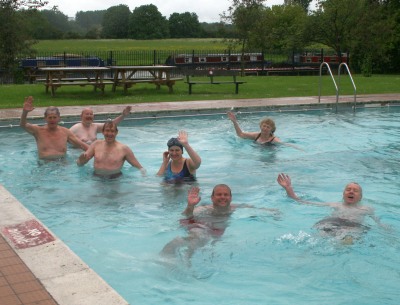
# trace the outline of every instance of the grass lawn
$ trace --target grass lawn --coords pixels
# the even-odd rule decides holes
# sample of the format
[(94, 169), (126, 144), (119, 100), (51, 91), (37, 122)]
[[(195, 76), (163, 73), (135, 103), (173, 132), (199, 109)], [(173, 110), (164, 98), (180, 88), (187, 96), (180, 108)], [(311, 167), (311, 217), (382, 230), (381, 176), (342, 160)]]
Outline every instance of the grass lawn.
[[(242, 79), (247, 83), (240, 85), (239, 94), (234, 94), (234, 84), (212, 85), (193, 85), (193, 95), (188, 95), (188, 85), (181, 81), (177, 81), (173, 93), (169, 94), (167, 87), (163, 86), (158, 91), (153, 84), (138, 84), (129, 89), (127, 94), (124, 94), (122, 88), (117, 88), (116, 92), (111, 92), (111, 85), (107, 85), (103, 96), (100, 91), (94, 92), (92, 87), (69, 86), (58, 88), (55, 97), (45, 93), (44, 84), (4, 85), (0, 85), (0, 108), (20, 108), (23, 102), (24, 96), (34, 95), (36, 107), (55, 105), (55, 106), (113, 104), (129, 104), (155, 102), (237, 99), (318, 96), (319, 76), (247, 76)], [(375, 75), (371, 77), (365, 77), (358, 75), (353, 76), (357, 91), (357, 95), (367, 94), (400, 93), (400, 75)], [(321, 96), (336, 95), (334, 84), (330, 77), (323, 75), (321, 85)], [(354, 91), (349, 76), (342, 75), (340, 82), (340, 95), (353, 95)]]
[(67, 52), (67, 53), (95, 51), (133, 51), (172, 50), (200, 50), (219, 49), (219, 50), (227, 48), (223, 39), (209, 38), (211, 39), (168, 39), (146, 40), (118, 39), (106, 39), (92, 40), (84, 39), (62, 40), (41, 40), (32, 47), (39, 52)]

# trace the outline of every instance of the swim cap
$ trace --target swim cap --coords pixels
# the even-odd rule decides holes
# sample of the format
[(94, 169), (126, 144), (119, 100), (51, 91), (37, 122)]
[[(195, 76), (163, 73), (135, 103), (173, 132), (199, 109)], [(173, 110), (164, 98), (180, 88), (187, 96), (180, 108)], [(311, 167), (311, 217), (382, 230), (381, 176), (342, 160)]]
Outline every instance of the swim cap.
[(171, 138), (167, 143), (168, 148), (172, 147), (173, 146), (177, 146), (181, 148), (183, 152), (183, 147), (182, 145), (177, 138)]

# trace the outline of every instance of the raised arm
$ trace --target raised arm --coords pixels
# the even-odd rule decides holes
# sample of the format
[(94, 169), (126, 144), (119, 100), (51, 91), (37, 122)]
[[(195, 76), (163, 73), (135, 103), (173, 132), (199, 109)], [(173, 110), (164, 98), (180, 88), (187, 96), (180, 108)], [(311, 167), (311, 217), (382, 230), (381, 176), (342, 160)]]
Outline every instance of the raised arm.
[(243, 132), (240, 126), (234, 113), (232, 112), (227, 112), (227, 115), (228, 117), (232, 122), (236, 132), (237, 136), (242, 137), (240, 138), (256, 139), (258, 133), (252, 132)]
[(132, 106), (131, 108), (131, 106), (127, 106), (123, 111), (121, 115), (115, 118), (113, 121), (116, 125), (120, 124), (124, 119), (124, 118), (130, 114)]
[(199, 195), (200, 189), (197, 187), (192, 187), (188, 192), (187, 203), (187, 205), (186, 209), (181, 213), (184, 215), (188, 218), (192, 218), (195, 206), (200, 202), (201, 198)]
[(162, 176), (164, 175), (167, 168), (168, 164), (170, 160), (169, 152), (168, 151), (164, 151), (166, 152), (163, 152), (163, 160), (159, 170), (157, 173), (157, 176)]
[(291, 182), (291, 178), (287, 175), (283, 173), (280, 173), (278, 176), (277, 181), (286, 191), (287, 195), (291, 198), (299, 202), (304, 203), (310, 203), (300, 199), (295, 193), (292, 186)]
[(34, 110), (33, 102), (34, 100), (32, 96), (29, 96), (24, 99), (23, 109), (20, 120), (20, 127), (27, 131), (29, 133), (33, 135), (38, 127), (38, 126), (31, 124), (27, 122), (27, 117), (28, 113)]
[(189, 170), (194, 171), (200, 167), (201, 163), (201, 158), (189, 144), (188, 141), (188, 136), (186, 131), (181, 130), (178, 134), (178, 139), (179, 141), (186, 150), (190, 158), (190, 160), (188, 160)]
[(294, 191), (292, 186), (290, 177), (284, 173), (280, 173), (278, 176), (277, 181), (286, 191), (287, 195), (291, 198), (301, 203), (306, 204), (311, 204), (315, 205), (324, 206), (338, 207), (339, 203), (327, 203), (321, 202), (323, 203), (313, 202), (303, 200), (296, 195)]

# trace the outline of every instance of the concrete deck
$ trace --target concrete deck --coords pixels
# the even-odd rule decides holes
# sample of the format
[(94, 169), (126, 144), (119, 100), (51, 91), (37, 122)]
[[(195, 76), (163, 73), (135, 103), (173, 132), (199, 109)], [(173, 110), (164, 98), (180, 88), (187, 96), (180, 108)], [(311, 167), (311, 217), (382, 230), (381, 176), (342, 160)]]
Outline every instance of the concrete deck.
[[(144, 116), (156, 116), (160, 113), (168, 112), (185, 113), (208, 112), (225, 111), (232, 108), (237, 109), (263, 109), (265, 110), (279, 108), (279, 109), (286, 108), (332, 108), (336, 106), (336, 96), (324, 96), (319, 100), (317, 95), (313, 97), (293, 97), (260, 99), (245, 99), (223, 100), (200, 101), (178, 102), (146, 103), (132, 104), (132, 113)], [(378, 94), (374, 95), (358, 95), (356, 98), (356, 105), (362, 107), (373, 103), (384, 105), (388, 103), (400, 103), (400, 94)], [(119, 113), (127, 104), (116, 104), (114, 105), (96, 105), (90, 106), (96, 115), (103, 115)], [(21, 108), (15, 109), (0, 109), (0, 120), (19, 119), (21, 112)], [(67, 106), (65, 107), (60, 107), (61, 117), (79, 116), (82, 110), (83, 106)], [(338, 103), (341, 106), (350, 106), (354, 105), (354, 96), (340, 96)], [(42, 118), (46, 108), (37, 107), (29, 114), (28, 118)]]
[[(91, 269), (83, 262), (60, 240), (15, 199), (9, 192), (0, 185), (0, 264), (0, 305), (127, 305), (128, 303)], [(336, 96), (321, 97), (320, 103), (317, 97), (258, 99), (246, 100), (241, 99), (235, 100), (200, 101), (133, 104), (131, 117), (140, 116), (156, 117), (162, 114), (172, 113), (177, 114), (210, 112), (208, 113), (223, 112), (229, 109), (242, 110), (260, 110), (291, 109), (296, 108), (307, 109), (336, 108)], [(375, 95), (357, 96), (357, 107), (400, 105), (400, 94), (387, 94), (383, 95)], [(4, 126), (17, 124), (21, 113), (21, 109), (0, 109), (0, 125)], [(111, 105), (91, 106), (96, 115), (114, 115), (121, 112), (125, 105)], [(79, 117), (83, 106), (75, 107), (60, 107), (62, 117)], [(354, 107), (354, 96), (342, 96), (339, 101), (340, 106)], [(29, 114), (29, 118), (43, 118), (45, 108), (37, 108)]]

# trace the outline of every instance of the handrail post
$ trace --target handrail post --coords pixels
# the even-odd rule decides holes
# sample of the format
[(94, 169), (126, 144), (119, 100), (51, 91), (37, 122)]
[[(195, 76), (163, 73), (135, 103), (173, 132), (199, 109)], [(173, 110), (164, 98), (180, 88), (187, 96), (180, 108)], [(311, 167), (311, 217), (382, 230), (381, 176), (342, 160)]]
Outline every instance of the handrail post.
[(324, 62), (322, 62), (320, 66), (320, 70), (319, 85), (319, 97), (318, 101), (320, 104), (321, 90), (322, 70), (322, 67), (325, 65), (327, 68), (334, 84), (336, 92), (336, 114), (337, 112), (338, 106), (339, 94), (338, 87), (334, 78), (332, 72), (328, 63)]
[(354, 101), (353, 112), (355, 112), (356, 104), (356, 86), (353, 79), (348, 66), (346, 63), (341, 63), (339, 66), (338, 71), (338, 75), (339, 79), (338, 80), (339, 84), (339, 88), (340, 88), (340, 84), (341, 68), (343, 66), (345, 67), (348, 73), (352, 83), (354, 91)]

